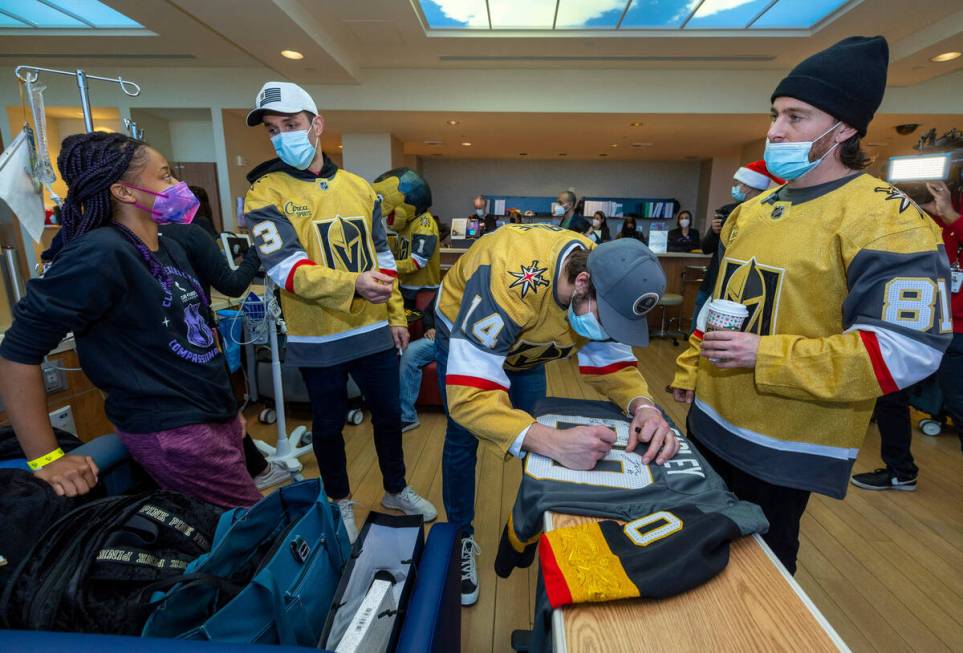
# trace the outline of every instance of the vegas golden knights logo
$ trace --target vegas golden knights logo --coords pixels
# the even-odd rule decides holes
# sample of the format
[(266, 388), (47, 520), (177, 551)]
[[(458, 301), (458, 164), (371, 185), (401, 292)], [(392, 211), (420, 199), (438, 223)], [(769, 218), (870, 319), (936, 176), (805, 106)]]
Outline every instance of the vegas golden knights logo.
[(748, 261), (742, 261), (726, 258), (721, 263), (720, 273), (721, 285), (720, 298), (745, 305), (749, 313), (742, 330), (762, 336), (773, 334), (777, 323), (779, 301), (784, 269), (761, 264), (754, 258)]
[(506, 357), (506, 366), (512, 369), (529, 369), (539, 364), (561, 359), (567, 358), (573, 350), (573, 346), (559, 347), (554, 342), (544, 343), (534, 343), (522, 340), (518, 341)]
[(355, 273), (364, 272), (374, 268), (374, 257), (368, 246), (369, 241), (365, 217), (353, 217), (347, 218), (338, 216), (331, 219), (316, 222), (322, 250), (326, 263), (329, 267)]

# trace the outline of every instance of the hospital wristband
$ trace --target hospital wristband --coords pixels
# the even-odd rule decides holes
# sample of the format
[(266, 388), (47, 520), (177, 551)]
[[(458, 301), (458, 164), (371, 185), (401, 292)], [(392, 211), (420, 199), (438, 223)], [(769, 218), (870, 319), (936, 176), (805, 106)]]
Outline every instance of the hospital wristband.
[(36, 471), (53, 462), (59, 459), (65, 455), (65, 452), (60, 447), (42, 456), (27, 462), (28, 465), (31, 470)]

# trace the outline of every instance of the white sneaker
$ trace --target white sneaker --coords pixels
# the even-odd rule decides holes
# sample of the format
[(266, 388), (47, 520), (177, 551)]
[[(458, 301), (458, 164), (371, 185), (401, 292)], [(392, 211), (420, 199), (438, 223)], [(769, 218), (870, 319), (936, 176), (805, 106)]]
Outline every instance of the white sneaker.
[(291, 473), (284, 464), (277, 462), (270, 462), (267, 468), (254, 478), (255, 483), (258, 490), (262, 490), (290, 481), (292, 477)]
[(350, 543), (354, 544), (358, 536), (358, 529), (355, 520), (353, 506), (356, 502), (350, 499), (343, 499), (336, 502), (340, 510), (342, 520)]
[(462, 538), (461, 561), (461, 606), (468, 606), (474, 605), (478, 601), (479, 591), (477, 569), (477, 558), (482, 551), (472, 536)]
[(381, 504), (386, 508), (398, 510), (408, 515), (414, 515), (418, 514), (422, 515), (426, 523), (435, 520), (437, 516), (437, 510), (430, 502), (417, 494), (410, 486), (406, 486), (402, 492), (395, 494), (386, 493), (383, 498)]

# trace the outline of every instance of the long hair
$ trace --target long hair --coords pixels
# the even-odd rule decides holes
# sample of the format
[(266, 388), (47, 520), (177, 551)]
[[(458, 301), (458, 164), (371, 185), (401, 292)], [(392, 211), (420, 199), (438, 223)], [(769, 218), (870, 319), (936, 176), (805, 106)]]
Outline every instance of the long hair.
[[(173, 281), (169, 273), (141, 239), (127, 227), (112, 221), (113, 203), (110, 186), (131, 173), (137, 171), (147, 163), (146, 143), (118, 133), (93, 132), (68, 136), (64, 139), (57, 161), (62, 176), (68, 187), (61, 214), (64, 245), (96, 228), (112, 226), (134, 247), (166, 294), (170, 294)], [(206, 300), (205, 295), (201, 289), (198, 294)]]
[(146, 148), (144, 143), (119, 133), (94, 132), (69, 136), (63, 142), (57, 161), (61, 176), (68, 186), (68, 191), (61, 210), (62, 229), (66, 243), (96, 228), (110, 224), (113, 210), (110, 187), (125, 176), (133, 168), (137, 168), (146, 162)]

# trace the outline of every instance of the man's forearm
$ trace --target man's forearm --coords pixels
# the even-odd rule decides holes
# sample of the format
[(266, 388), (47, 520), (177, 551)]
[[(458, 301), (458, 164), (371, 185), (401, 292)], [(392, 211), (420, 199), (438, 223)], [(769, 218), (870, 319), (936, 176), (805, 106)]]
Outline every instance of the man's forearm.
[(28, 460), (36, 459), (58, 448), (58, 444), (49, 421), (47, 410), (46, 397), (40, 365), (25, 365), (0, 358), (0, 394), (19, 442)]
[(536, 422), (529, 427), (522, 445), (523, 450), (540, 454), (551, 458), (555, 452), (554, 441), (554, 435), (555, 429)]

